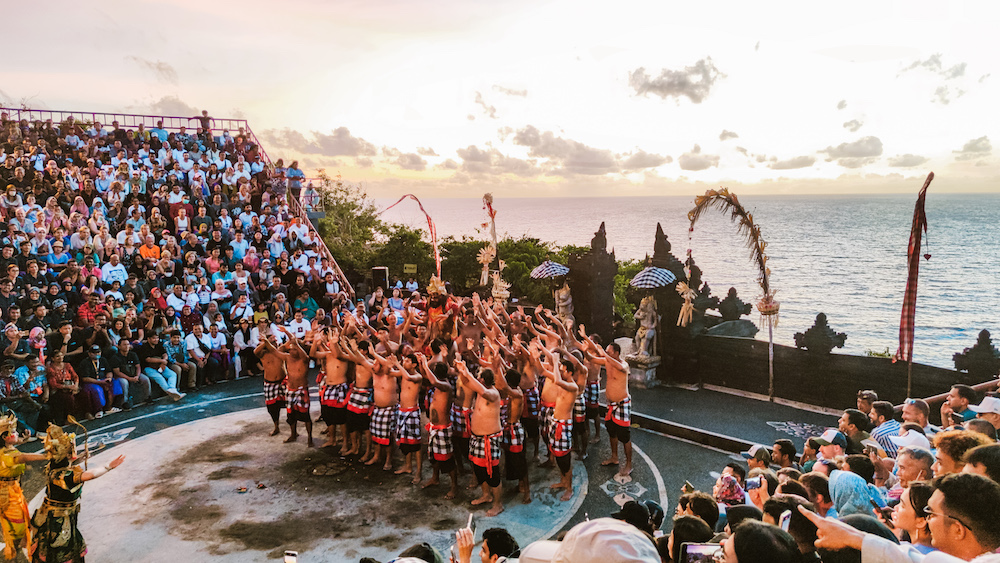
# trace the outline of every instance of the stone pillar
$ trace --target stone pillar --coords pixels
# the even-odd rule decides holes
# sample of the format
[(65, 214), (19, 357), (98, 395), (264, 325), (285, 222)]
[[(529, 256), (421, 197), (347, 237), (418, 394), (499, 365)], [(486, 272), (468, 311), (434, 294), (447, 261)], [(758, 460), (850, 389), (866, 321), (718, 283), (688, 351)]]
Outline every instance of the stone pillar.
[(617, 273), (618, 267), (613, 250), (609, 254), (607, 247), (605, 224), (602, 222), (591, 243), (591, 249), (582, 255), (573, 255), (569, 257), (567, 280), (573, 295), (574, 314), (577, 323), (583, 323), (589, 332), (599, 334), (603, 342), (608, 343), (613, 339), (614, 311), (614, 278)]

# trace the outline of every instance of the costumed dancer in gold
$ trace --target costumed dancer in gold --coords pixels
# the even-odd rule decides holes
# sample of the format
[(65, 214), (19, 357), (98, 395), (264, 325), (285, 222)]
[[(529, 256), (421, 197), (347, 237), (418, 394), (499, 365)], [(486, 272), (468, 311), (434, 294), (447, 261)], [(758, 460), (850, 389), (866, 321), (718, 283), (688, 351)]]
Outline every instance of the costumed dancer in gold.
[[(36, 563), (83, 563), (87, 551), (86, 544), (78, 529), (79, 500), (84, 482), (100, 477), (120, 465), (124, 460), (124, 456), (119, 456), (104, 466), (91, 471), (72, 464), (76, 457), (76, 434), (66, 434), (60, 427), (50, 424), (44, 442), (45, 451), (48, 462), (46, 469), (46, 494), (44, 502), (31, 518), (34, 541), (31, 547), (31, 562)], [(70, 423), (79, 424), (70, 417)]]
[(4, 545), (4, 556), (6, 560), (15, 560), (18, 547), (27, 547), (31, 542), (31, 536), (28, 524), (28, 506), (20, 485), (20, 476), (26, 471), (25, 461), (40, 461), (46, 459), (46, 455), (22, 453), (15, 447), (19, 439), (17, 431), (17, 418), (12, 414), (0, 417), (0, 435), (5, 443), (0, 458), (0, 526), (2, 530)]

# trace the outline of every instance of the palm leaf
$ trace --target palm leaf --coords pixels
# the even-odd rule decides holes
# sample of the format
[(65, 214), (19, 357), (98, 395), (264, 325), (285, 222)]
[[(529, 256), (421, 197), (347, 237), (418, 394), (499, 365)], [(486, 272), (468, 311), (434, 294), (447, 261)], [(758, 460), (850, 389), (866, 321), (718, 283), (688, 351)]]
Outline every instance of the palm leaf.
[(751, 260), (758, 269), (758, 281), (765, 296), (770, 294), (769, 281), (769, 270), (766, 263), (768, 259), (765, 253), (766, 244), (761, 235), (760, 227), (754, 223), (753, 217), (739, 202), (737, 196), (725, 187), (718, 190), (709, 190), (703, 195), (695, 198), (695, 207), (688, 212), (691, 230), (704, 212), (710, 209), (716, 209), (730, 215), (730, 219), (737, 225), (738, 232), (745, 240), (747, 246), (751, 253)]

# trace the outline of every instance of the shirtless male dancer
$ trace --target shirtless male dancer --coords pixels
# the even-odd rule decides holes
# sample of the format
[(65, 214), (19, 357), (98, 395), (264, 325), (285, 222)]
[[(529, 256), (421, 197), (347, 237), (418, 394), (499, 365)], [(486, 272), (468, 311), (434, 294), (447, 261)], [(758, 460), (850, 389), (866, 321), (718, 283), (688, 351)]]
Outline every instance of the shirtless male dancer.
[(476, 394), (475, 407), (472, 412), (470, 421), (471, 437), (469, 447), (469, 458), (472, 463), (476, 478), (483, 491), (483, 495), (472, 501), (472, 505), (477, 506), (492, 501), (492, 507), (486, 512), (486, 516), (493, 517), (503, 512), (501, 475), (499, 470), (502, 430), (500, 418), (500, 394), (494, 386), (494, 375), (491, 369), (481, 369), (478, 379), (473, 377), (463, 361), (456, 360), (455, 365), (459, 378), (469, 391)]
[(288, 355), (278, 351), (274, 343), (277, 339), (273, 334), (261, 337), (260, 342), (253, 352), (260, 360), (264, 370), (263, 380), (264, 396), (266, 407), (274, 423), (274, 428), (270, 435), (274, 436), (280, 433), (279, 423), (280, 413), (286, 407), (285, 366), (285, 357)]
[[(415, 474), (410, 484), (419, 484), (422, 478), (421, 425), (419, 402), (421, 387), (423, 378), (418, 371), (418, 358), (412, 354), (407, 354), (401, 363), (392, 355), (393, 368), (392, 375), (401, 379), (401, 389), (396, 424), (395, 437), (397, 446), (405, 457), (404, 466), (396, 471), (395, 474)], [(413, 470), (413, 460), (416, 456), (416, 471)]]
[(535, 351), (539, 351), (547, 356), (549, 360), (548, 365), (557, 366), (553, 369), (546, 368), (543, 373), (548, 381), (545, 389), (553, 389), (555, 393), (554, 404), (548, 423), (549, 446), (550, 458), (554, 458), (561, 474), (561, 480), (549, 488), (553, 490), (563, 489), (564, 493), (559, 500), (566, 501), (571, 500), (573, 492), (571, 463), (573, 416), (574, 405), (579, 389), (573, 377), (577, 366), (568, 359), (558, 360), (552, 352), (546, 349), (536, 340), (532, 342)]
[[(370, 425), (371, 439), (374, 445), (374, 452), (365, 464), (374, 465), (380, 460), (383, 450), (386, 452), (383, 471), (391, 471), (392, 467), (393, 441), (395, 426), (398, 415), (399, 394), (396, 379), (393, 373), (393, 365), (380, 365), (378, 369), (373, 369), (374, 406), (372, 413)], [(378, 355), (370, 348), (370, 352), (375, 356)]]
[[(612, 341), (604, 351), (586, 336), (584, 325), (580, 325), (579, 332), (587, 346), (587, 353), (594, 363), (604, 366), (607, 374), (606, 395), (609, 404), (605, 421), (605, 426), (608, 432), (612, 456), (601, 462), (604, 466), (619, 465), (619, 474), (623, 476), (628, 475), (632, 472), (632, 445), (630, 440), (631, 404), (628, 386), (628, 365), (620, 359), (620, 347)], [(618, 449), (619, 440), (623, 443), (626, 462), (624, 466), (620, 465)]]
[(327, 328), (324, 332), (316, 336), (313, 342), (310, 353), (322, 367), (317, 377), (317, 382), (320, 386), (321, 416), (327, 426), (328, 440), (321, 447), (336, 446), (339, 428), (341, 439), (340, 454), (344, 455), (349, 449), (346, 427), (347, 417), (347, 405), (351, 388), (347, 375), (350, 364), (347, 358), (341, 352), (339, 330), (335, 328)]
[(435, 363), (432, 370), (429, 366), (425, 355), (416, 353), (422, 374), (434, 389), (428, 411), (429, 422), (428, 427), (428, 458), (434, 467), (431, 479), (422, 485), (423, 489), (440, 483), (440, 473), (449, 473), (451, 480), (451, 488), (444, 498), (451, 499), (458, 495), (458, 477), (454, 457), (450, 413), (454, 388), (447, 382), (448, 368), (444, 362)]
[(291, 434), (284, 442), (289, 443), (296, 441), (298, 436), (297, 425), (298, 420), (303, 421), (307, 435), (307, 447), (315, 447), (312, 435), (312, 421), (310, 413), (310, 401), (307, 376), (310, 360), (309, 356), (302, 347), (298, 339), (283, 325), (279, 325), (279, 330), (285, 333), (290, 339), (278, 349), (288, 353), (285, 359), (287, 376), (287, 403), (288, 421), (291, 428)]
[(525, 431), (521, 421), (524, 399), (524, 394), (520, 387), (522, 379), (521, 373), (514, 369), (508, 369), (504, 378), (496, 378), (496, 385), (502, 397), (502, 413), (506, 411), (506, 419), (501, 415), (504, 424), (503, 433), (503, 444), (505, 463), (504, 477), (508, 480), (519, 481), (519, 490), (522, 494), (522, 500), (524, 504), (532, 503), (526, 455), (524, 448), (525, 440)]
[[(349, 434), (349, 447), (344, 456), (360, 455), (360, 461), (364, 463), (368, 461), (373, 453), (369, 432), (371, 416), (373, 408), (373, 390), (372, 386), (374, 369), (379, 365), (377, 360), (370, 358), (370, 343), (364, 340), (357, 342), (353, 339), (347, 341), (347, 355), (355, 364), (355, 381), (348, 400), (347, 411), (347, 427)], [(364, 452), (362, 453), (362, 443), (364, 443)]]

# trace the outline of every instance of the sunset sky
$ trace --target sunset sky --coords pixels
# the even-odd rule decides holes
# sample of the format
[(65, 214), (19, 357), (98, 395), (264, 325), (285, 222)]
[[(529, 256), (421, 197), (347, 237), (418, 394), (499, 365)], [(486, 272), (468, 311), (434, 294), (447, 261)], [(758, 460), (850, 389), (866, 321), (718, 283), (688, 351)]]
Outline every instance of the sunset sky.
[(0, 92), (4, 105), (26, 103), (29, 107), (192, 115), (205, 108), (215, 117), (246, 117), (272, 158), (298, 159), (307, 171), (326, 168), (382, 197), (411, 192), (428, 197), (480, 197), (484, 191), (510, 196), (692, 194), (721, 184), (749, 193), (835, 193), (916, 191), (928, 170), (937, 173), (936, 191), (1000, 191), (998, 161), (991, 144), (1000, 140), (998, 33), (1000, 5), (995, 1), (779, 2), (696, 2), (470, 1), (336, 1), (306, 0), (222, 2), (177, 0), (51, 1), (9, 6), (7, 16), (22, 23), (5, 27), (6, 40), (16, 54), (4, 62)]

